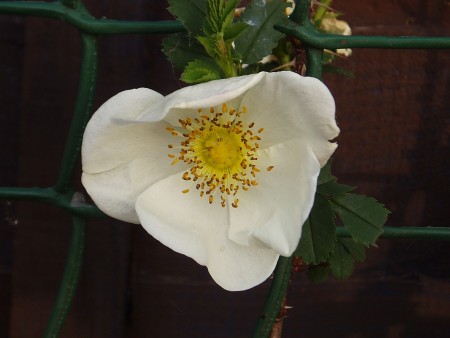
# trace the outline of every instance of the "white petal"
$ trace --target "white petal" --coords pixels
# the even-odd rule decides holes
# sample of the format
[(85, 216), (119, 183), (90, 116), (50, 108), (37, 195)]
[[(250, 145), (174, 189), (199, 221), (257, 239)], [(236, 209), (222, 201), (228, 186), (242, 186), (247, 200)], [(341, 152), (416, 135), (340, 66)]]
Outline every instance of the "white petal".
[(228, 210), (217, 203), (209, 205), (206, 199), (198, 196), (194, 186), (188, 194), (181, 193), (184, 184), (190, 184), (181, 179), (179, 175), (173, 175), (151, 186), (137, 200), (136, 209), (143, 227), (160, 242), (177, 252), (184, 254), (192, 258), (200, 264), (207, 266), (213, 279), (226, 290), (244, 290), (259, 284), (271, 274), (275, 266), (278, 254), (271, 249), (249, 248), (238, 245), (228, 240)]
[(276, 265), (279, 256), (277, 252), (268, 248), (248, 247), (239, 245), (231, 241), (227, 238), (227, 234), (222, 235), (224, 236), (211, 238), (209, 242), (210, 252), (210, 257), (207, 265), (209, 273), (216, 282), (225, 289), (231, 291), (239, 291), (246, 290), (262, 283), (271, 275)]
[[(163, 146), (167, 148), (171, 136), (165, 129), (164, 124), (157, 126), (149, 124), (140, 124), (132, 122), (148, 107), (163, 99), (160, 94), (149, 89), (142, 88), (120, 92), (103, 104), (93, 116), (87, 125), (83, 140), (82, 151), (83, 172), (96, 173), (111, 169), (121, 164), (136, 158), (147, 156), (152, 152), (157, 151)], [(124, 124), (124, 120), (130, 122)]]
[(143, 121), (158, 121), (163, 119), (174, 125), (178, 125), (178, 119), (186, 117), (184, 115), (194, 112), (199, 108), (207, 108), (220, 106), (222, 103), (232, 101), (236, 99), (240, 102), (240, 96), (259, 82), (264, 77), (264, 73), (259, 73), (250, 75), (220, 80), (213, 81), (183, 88), (165, 97), (164, 101), (150, 107), (144, 112), (140, 118)]
[[(313, 205), (317, 179), (320, 170), (320, 166), (309, 146), (301, 140), (298, 139), (276, 145), (259, 152), (257, 166), (261, 169), (256, 178), (258, 185), (240, 193), (239, 198), (239, 207), (230, 210), (230, 238), (241, 245), (253, 245), (260, 241), (283, 256), (290, 256), (297, 246), (300, 238), (302, 226), (308, 216)], [(264, 171), (269, 164), (274, 166), (271, 172)]]
[(135, 223), (139, 223), (135, 208), (135, 204), (139, 195), (152, 184), (176, 172), (181, 176), (184, 167), (179, 165), (173, 166), (170, 165), (170, 159), (162, 153), (154, 156), (155, 157), (138, 158), (127, 163), (122, 164), (110, 170), (92, 174), (84, 172), (82, 176), (82, 183), (86, 190), (100, 210), (112, 217), (126, 222)]
[(320, 81), (314, 78), (300, 76), (292, 72), (278, 72), (276, 73), (266, 73), (264, 78), (248, 91), (244, 96), (242, 102), (248, 109), (247, 120), (255, 123), (255, 128), (265, 128), (261, 136), (261, 147), (263, 148), (295, 138), (302, 138), (310, 145), (322, 167), (334, 151), (337, 145), (328, 141), (334, 139), (340, 133), (335, 121), (335, 106), (333, 98), (326, 86)]

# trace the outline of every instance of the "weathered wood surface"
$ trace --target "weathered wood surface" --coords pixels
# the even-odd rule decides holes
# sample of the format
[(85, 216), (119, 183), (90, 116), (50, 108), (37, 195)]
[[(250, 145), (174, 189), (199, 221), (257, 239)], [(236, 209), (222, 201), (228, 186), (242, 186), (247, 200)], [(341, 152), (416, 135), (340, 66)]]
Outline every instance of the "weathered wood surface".
[[(341, 61), (340, 65), (355, 72), (355, 79), (328, 74), (325, 79), (336, 99), (338, 121), (342, 131), (333, 169), (343, 183), (357, 185), (360, 192), (375, 196), (393, 212), (389, 220), (390, 225), (449, 226), (446, 210), (449, 203), (449, 153), (450, 131), (448, 98), (449, 88), (448, 51), (369, 50), (355, 50), (351, 58)], [(89, 222), (87, 229), (87, 249), (81, 279), (75, 302), (61, 334), (64, 338), (81, 337), (248, 337), (260, 311), (268, 283), (243, 293), (227, 293), (213, 284), (204, 268), (160, 245), (138, 226), (108, 220)], [(295, 307), (288, 312), (283, 332), (285, 337), (442, 337), (450, 335), (449, 244), (441, 242), (381, 240), (378, 249), (369, 250), (367, 263), (359, 266), (350, 281), (312, 285), (300, 274), (293, 279), (287, 303)], [(54, 184), (76, 95), (80, 58), (80, 44), (77, 32), (66, 24), (54, 20), (0, 15), (0, 157), (0, 185), (45, 186)], [(40, 204), (20, 202), (0, 205), (0, 337), (25, 338), (42, 336), (62, 273), (70, 231), (70, 221), (64, 213), (54, 208)], [(99, 80), (95, 107), (120, 90), (144, 86), (166, 94), (182, 86), (160, 51), (160, 37), (136, 36), (105, 36), (100, 39)], [(351, 24), (354, 34), (419, 35), (449, 35), (449, 8), (445, 1), (336, 1), (335, 5)], [(87, 1), (87, 5), (97, 17), (146, 20), (170, 18), (163, 2), (132, 1)]]

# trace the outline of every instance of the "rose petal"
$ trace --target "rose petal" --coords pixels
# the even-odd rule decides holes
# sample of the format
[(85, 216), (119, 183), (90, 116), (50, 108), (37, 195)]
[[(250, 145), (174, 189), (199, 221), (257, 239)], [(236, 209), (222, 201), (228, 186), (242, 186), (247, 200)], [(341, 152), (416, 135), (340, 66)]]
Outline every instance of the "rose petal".
[[(301, 140), (298, 139), (279, 144), (258, 152), (258, 158), (257, 167), (261, 169), (256, 178), (258, 185), (240, 193), (239, 198), (239, 207), (230, 209), (230, 239), (242, 245), (255, 245), (259, 240), (284, 256), (290, 256), (297, 246), (300, 238), (302, 226), (309, 214), (314, 201), (317, 178), (320, 170), (320, 166), (309, 146)], [(266, 166), (274, 166), (270, 172), (266, 172)]]
[[(92, 117), (87, 126), (84, 135), (82, 149), (83, 172), (96, 173), (114, 168), (119, 165), (140, 157), (148, 156), (152, 153), (161, 153), (163, 148), (167, 149), (167, 145), (171, 140), (171, 135), (165, 129), (165, 124), (158, 125), (133, 123), (132, 121), (138, 117), (148, 107), (163, 99), (161, 94), (145, 88), (120, 92), (103, 104)], [(129, 123), (123, 123), (124, 119)]]
[[(143, 227), (160, 242), (177, 252), (184, 254), (192, 258), (200, 264), (207, 266), (213, 279), (226, 290), (244, 290), (259, 284), (269, 276), (273, 270), (277, 260), (278, 254), (269, 248), (251, 248), (238, 245), (228, 240), (228, 210), (217, 204), (209, 205), (205, 198), (201, 198), (192, 191), (184, 195), (180, 190), (183, 182), (179, 175), (173, 175), (155, 184), (146, 190), (137, 200), (136, 209)], [(185, 182), (188, 186), (190, 182)]]
[[(337, 147), (337, 144), (328, 142), (336, 137), (340, 133), (335, 121), (335, 109), (334, 100), (326, 86), (320, 81), (314, 78), (300, 76), (292, 72), (279, 72), (275, 73), (266, 73), (264, 78), (248, 91), (243, 98), (242, 105), (246, 105), (248, 112), (246, 120), (256, 122), (255, 129), (263, 127), (264, 131), (261, 136), (261, 149), (290, 139), (301, 138), (310, 145), (322, 167)], [(287, 98), (283, 100), (278, 98)]]
[[(162, 153), (153, 157), (139, 158), (120, 165), (108, 171), (93, 174), (85, 173), (82, 174), (82, 183), (86, 190), (100, 210), (101, 210), (110, 216), (126, 222), (135, 223), (140, 223), (135, 210), (135, 204), (139, 195), (152, 184), (172, 174), (177, 173), (180, 177), (185, 166), (171, 166), (169, 158)], [(161, 168), (161, 163), (167, 163), (167, 167), (163, 170)]]
[(173, 125), (178, 125), (178, 118), (184, 118), (186, 114), (191, 114), (200, 108), (220, 107), (222, 103), (232, 101), (237, 98), (236, 106), (239, 104), (241, 95), (250, 88), (254, 86), (264, 77), (264, 73), (259, 73), (250, 75), (214, 81), (186, 87), (176, 91), (169, 95), (162, 101), (146, 110), (140, 119), (143, 121), (155, 121), (164, 120)]

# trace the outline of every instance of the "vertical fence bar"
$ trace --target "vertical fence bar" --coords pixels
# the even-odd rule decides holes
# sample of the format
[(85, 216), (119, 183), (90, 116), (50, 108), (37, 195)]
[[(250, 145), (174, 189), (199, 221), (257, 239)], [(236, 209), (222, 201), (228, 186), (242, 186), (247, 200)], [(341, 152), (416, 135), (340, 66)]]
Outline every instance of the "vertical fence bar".
[(84, 252), (85, 240), (85, 219), (77, 217), (72, 217), (72, 232), (64, 271), (62, 279), (50, 317), (44, 334), (44, 338), (57, 338), (70, 308), (74, 297), (81, 270)]
[(75, 109), (72, 121), (65, 146), (58, 178), (54, 188), (57, 192), (64, 193), (68, 191), (75, 165), (79, 157), (83, 133), (86, 125), (92, 113), (92, 106), (95, 93), (98, 60), (97, 49), (97, 37), (89, 34), (81, 34), (83, 51), (80, 80)]
[(322, 62), (323, 50), (321, 49), (314, 48), (310, 47), (306, 47), (306, 55), (307, 59), (306, 68), (306, 75), (309, 76), (322, 80), (323, 72), (323, 66)]

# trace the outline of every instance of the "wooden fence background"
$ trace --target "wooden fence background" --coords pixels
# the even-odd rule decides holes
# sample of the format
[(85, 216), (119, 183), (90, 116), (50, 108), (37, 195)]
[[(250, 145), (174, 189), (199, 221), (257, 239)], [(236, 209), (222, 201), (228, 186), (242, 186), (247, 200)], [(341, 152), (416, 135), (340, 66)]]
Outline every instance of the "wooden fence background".
[[(448, 218), (450, 172), (449, 51), (386, 50), (362, 49), (338, 64), (354, 72), (354, 78), (328, 74), (324, 79), (336, 98), (338, 121), (342, 131), (333, 169), (341, 182), (359, 186), (358, 192), (371, 195), (383, 202), (392, 212), (387, 224), (402, 226), (450, 226)], [(60, 336), (65, 338), (166, 337), (249, 337), (262, 305), (269, 283), (264, 284), (249, 291), (237, 293), (225, 292), (213, 283), (205, 270), (188, 258), (174, 253), (154, 240), (141, 227), (107, 219), (89, 222), (87, 229), (87, 248), (81, 279), (74, 304)], [(377, 247), (369, 250), (367, 263), (357, 265), (356, 273), (346, 282), (331, 281), (317, 285), (309, 283), (301, 272), (296, 275), (290, 285), (287, 304), (293, 306), (285, 323), (285, 337), (341, 337), (350, 338), (441, 337), (450, 336), (450, 280), (449, 242), (436, 241), (380, 240)], [(0, 15), (0, 186), (48, 186), (55, 182), (75, 100), (80, 62), (80, 42), (78, 32), (63, 22), (41, 18)], [(65, 213), (53, 207), (37, 203), (0, 201), (0, 337), (25, 338), (42, 336), (62, 274), (70, 231), (70, 221)], [(168, 94), (181, 86), (176, 73), (160, 51), (161, 36), (103, 36), (100, 41), (99, 78), (95, 108), (120, 90), (143, 86)], [(450, 31), (450, 4), (444, 0), (422, 1), (334, 0), (335, 8), (343, 12), (357, 35), (397, 35), (448, 36)], [(90, 0), (85, 3), (95, 16), (119, 19), (152, 20), (171, 19), (165, 1)]]

